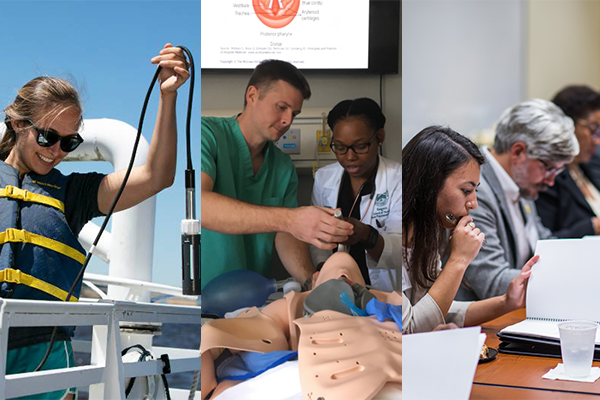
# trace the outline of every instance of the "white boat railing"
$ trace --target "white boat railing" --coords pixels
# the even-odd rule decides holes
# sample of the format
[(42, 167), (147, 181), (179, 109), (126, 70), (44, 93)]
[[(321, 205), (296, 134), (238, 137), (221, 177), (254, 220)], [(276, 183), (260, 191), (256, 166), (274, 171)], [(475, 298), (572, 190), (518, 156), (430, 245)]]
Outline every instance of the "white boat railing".
[[(102, 300), (87, 301), (82, 299), (79, 303), (50, 302), (0, 299), (0, 399), (58, 390), (70, 387), (89, 387), (90, 399), (125, 399), (124, 391), (125, 379), (136, 376), (149, 376), (163, 373), (162, 361), (153, 360), (134, 363), (123, 363), (120, 350), (133, 344), (140, 344), (157, 356), (168, 353), (172, 372), (200, 371), (200, 351), (181, 349), (152, 347), (152, 339), (163, 322), (201, 324), (201, 307), (149, 303), (152, 293), (195, 301), (196, 296), (183, 296), (180, 289), (152, 282), (152, 270), (155, 212), (155, 198), (151, 197), (138, 205), (113, 216), (111, 231), (104, 234), (93, 253), (109, 264), (109, 276), (85, 273), (83, 283), (94, 291)], [(73, 341), (74, 351), (91, 353), (91, 365), (32, 373), (5, 375), (8, 334), (8, 327), (25, 326), (58, 326), (94, 326), (92, 341)], [(135, 128), (123, 122), (111, 119), (86, 119), (80, 132), (86, 141), (64, 160), (71, 161), (108, 161), (118, 170), (126, 168), (137, 132)], [(83, 229), (79, 238), (84, 248), (88, 250), (99, 228), (90, 221)], [(146, 158), (149, 146), (142, 136), (134, 164), (141, 165)], [(172, 399), (188, 399), (189, 391), (170, 389)], [(5, 131), (4, 123), (0, 122), (0, 139)], [(98, 286), (107, 286), (107, 292)]]
[[(124, 363), (121, 356), (121, 340), (119, 326), (128, 322), (201, 324), (201, 313), (199, 307), (136, 303), (108, 300), (69, 303), (44, 301), (0, 299), (0, 400), (15, 397), (41, 393), (73, 387), (89, 387), (90, 399), (125, 399), (125, 378), (159, 375), (164, 373), (165, 363), (159, 358), (163, 354), (169, 355), (170, 373), (193, 371), (200, 371), (200, 351), (160, 347), (151, 348), (157, 359), (147, 361)], [(27, 326), (94, 326), (91, 342), (74, 341), (74, 351), (92, 351), (93, 356), (90, 365), (36, 372), (5, 375), (9, 328)], [(188, 398), (189, 391), (179, 390), (171, 390), (171, 398), (176, 399)]]

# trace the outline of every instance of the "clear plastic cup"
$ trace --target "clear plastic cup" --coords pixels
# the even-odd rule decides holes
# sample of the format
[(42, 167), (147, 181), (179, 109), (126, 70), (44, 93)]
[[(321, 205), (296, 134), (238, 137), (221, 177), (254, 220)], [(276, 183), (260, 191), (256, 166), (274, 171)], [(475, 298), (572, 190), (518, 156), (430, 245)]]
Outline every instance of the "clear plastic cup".
[(586, 377), (590, 375), (595, 346), (595, 340), (598, 324), (591, 321), (578, 321), (577, 320), (563, 322), (558, 324), (562, 359), (565, 373), (572, 377)]

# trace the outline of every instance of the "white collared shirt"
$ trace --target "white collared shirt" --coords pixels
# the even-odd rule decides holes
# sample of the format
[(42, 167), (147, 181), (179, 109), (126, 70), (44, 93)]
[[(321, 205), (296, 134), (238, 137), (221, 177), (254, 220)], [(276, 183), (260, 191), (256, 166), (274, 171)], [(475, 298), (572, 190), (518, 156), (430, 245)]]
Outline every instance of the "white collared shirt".
[(483, 153), (497, 177), (500, 183), (506, 199), (509, 213), (514, 228), (513, 235), (515, 239), (517, 248), (517, 265), (522, 266), (528, 261), (532, 254), (539, 237), (533, 218), (529, 218), (525, 221), (523, 214), (532, 212), (529, 206), (521, 203), (520, 190), (518, 186), (511, 177), (490, 152), (488, 147), (482, 147)]
[[(384, 241), (384, 248), (378, 262), (374, 260), (365, 250), (366, 260), (372, 287), (382, 291), (400, 291), (402, 285), (401, 278), (401, 262), (400, 251), (402, 239), (402, 166), (398, 163), (380, 156), (378, 169), (375, 179), (375, 195), (366, 194), (361, 198), (360, 209), (360, 216), (364, 215), (363, 223), (370, 225), (378, 230)], [(338, 201), (339, 191), (344, 168), (337, 162), (321, 168), (316, 172), (311, 204), (336, 209)], [(311, 244), (310, 248), (312, 259), (315, 265), (327, 260), (332, 251), (321, 250)]]

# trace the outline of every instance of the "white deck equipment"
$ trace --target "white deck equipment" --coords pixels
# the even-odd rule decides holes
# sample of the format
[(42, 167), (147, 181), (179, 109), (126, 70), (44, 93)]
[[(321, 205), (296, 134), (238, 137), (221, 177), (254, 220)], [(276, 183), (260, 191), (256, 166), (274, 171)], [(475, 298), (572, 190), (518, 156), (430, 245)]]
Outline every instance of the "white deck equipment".
[[(81, 299), (80, 303), (72, 303), (0, 299), (0, 399), (39, 393), (71, 387), (89, 387), (90, 399), (125, 399), (125, 378), (155, 375), (163, 372), (163, 362), (159, 360), (129, 363), (122, 363), (121, 350), (133, 344), (141, 344), (158, 358), (163, 354), (168, 354), (172, 373), (200, 370), (200, 353), (196, 350), (152, 347), (152, 337), (162, 323), (197, 323), (200, 331), (201, 307), (158, 304), (149, 303), (151, 292), (196, 300), (196, 297), (183, 296), (180, 288), (152, 283), (152, 268), (155, 213), (155, 198), (153, 197), (130, 209), (113, 214), (111, 233), (105, 231), (93, 254), (109, 264), (109, 276), (88, 273), (84, 274), (84, 284), (96, 291), (102, 300)], [(65, 369), (5, 376), (5, 368), (9, 326), (52, 326), (56, 325), (94, 326), (92, 342), (73, 341), (74, 351), (91, 353), (91, 365)], [(110, 119), (86, 119), (80, 134), (85, 140), (81, 146), (67, 157), (67, 161), (108, 161), (118, 170), (127, 168), (137, 130), (124, 122)], [(99, 229), (94, 223), (87, 223), (80, 235), (80, 241), (88, 251)], [(140, 165), (145, 161), (149, 146), (142, 136), (134, 165)], [(188, 399), (189, 391), (170, 389), (172, 399)], [(101, 292), (97, 285), (108, 285), (108, 293)], [(5, 125), (0, 123), (0, 139), (5, 131)], [(127, 325), (127, 330), (121, 333), (118, 327)]]

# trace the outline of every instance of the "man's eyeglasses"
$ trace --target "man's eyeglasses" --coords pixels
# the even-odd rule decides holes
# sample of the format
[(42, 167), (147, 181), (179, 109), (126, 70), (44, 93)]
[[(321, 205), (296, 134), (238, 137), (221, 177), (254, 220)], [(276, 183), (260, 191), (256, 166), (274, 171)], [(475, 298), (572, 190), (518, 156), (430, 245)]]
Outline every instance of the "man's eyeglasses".
[(347, 153), (351, 148), (355, 154), (364, 154), (368, 153), (370, 146), (376, 137), (377, 133), (375, 133), (372, 137), (368, 143), (360, 143), (349, 146), (332, 141), (330, 145), (333, 152), (337, 155), (343, 155)]
[(71, 135), (65, 136), (61, 136), (55, 131), (51, 129), (46, 130), (39, 128), (36, 124), (29, 120), (29, 122), (37, 134), (37, 143), (42, 147), (50, 147), (60, 140), (60, 147), (62, 151), (67, 152), (72, 152), (84, 141), (82, 137), (77, 133)]
[(586, 123), (580, 121), (576, 123), (585, 127), (591, 132), (592, 138), (596, 139), (600, 139), (600, 125), (593, 123), (590, 124)]
[(543, 160), (541, 159), (537, 159), (544, 165), (545, 173), (545, 177), (547, 178), (553, 175), (557, 175), (564, 171), (566, 167), (564, 165), (560, 167), (552, 166)]

